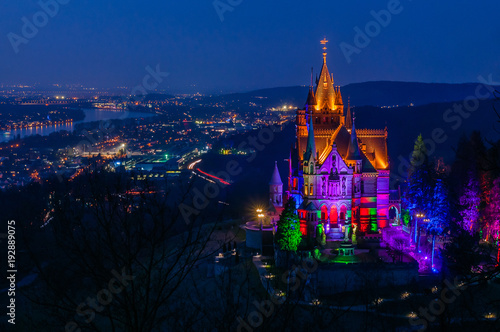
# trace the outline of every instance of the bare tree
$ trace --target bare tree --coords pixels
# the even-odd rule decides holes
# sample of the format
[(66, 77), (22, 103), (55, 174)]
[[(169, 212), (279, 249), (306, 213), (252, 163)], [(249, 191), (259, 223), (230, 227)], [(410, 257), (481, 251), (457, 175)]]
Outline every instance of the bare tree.
[(182, 202), (190, 202), (192, 192), (189, 186), (183, 188), (154, 185), (147, 182), (139, 184), (120, 174), (111, 174), (100, 170), (79, 177), (51, 193), (52, 217), (50, 224), (44, 226), (44, 234), (34, 234), (34, 236), (44, 236), (51, 248), (50, 255), (42, 255), (37, 248), (29, 246), (30, 237), (25, 237), (40, 280), (24, 294), (43, 315), (33, 315), (34, 325), (42, 321), (55, 327), (66, 327), (67, 331), (89, 330), (98, 331), (160, 331), (177, 330), (173, 321), (180, 321), (176, 307), (171, 301), (187, 276), (207, 254), (206, 244), (217, 224), (206, 226), (193, 220), (186, 225), (177, 206)]

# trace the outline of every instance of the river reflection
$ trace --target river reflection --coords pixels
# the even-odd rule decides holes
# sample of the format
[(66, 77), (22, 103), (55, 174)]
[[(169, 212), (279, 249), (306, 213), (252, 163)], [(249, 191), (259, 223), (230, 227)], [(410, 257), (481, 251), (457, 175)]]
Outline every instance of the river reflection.
[(115, 111), (95, 109), (83, 109), (85, 116), (84, 120), (71, 123), (56, 124), (48, 126), (27, 128), (0, 132), (0, 142), (5, 142), (15, 138), (19, 135), (22, 138), (33, 135), (40, 135), (45, 136), (55, 132), (64, 130), (72, 132), (76, 124), (80, 123), (96, 121), (102, 121), (116, 119), (137, 118), (154, 116), (154, 114), (137, 112), (123, 111)]

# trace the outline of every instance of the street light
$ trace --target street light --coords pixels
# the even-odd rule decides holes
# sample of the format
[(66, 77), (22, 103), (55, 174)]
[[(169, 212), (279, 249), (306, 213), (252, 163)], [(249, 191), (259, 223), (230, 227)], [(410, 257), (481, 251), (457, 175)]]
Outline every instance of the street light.
[(417, 254), (419, 251), (419, 242), (420, 232), (418, 226), (418, 218), (424, 218), (425, 216), (426, 215), (422, 213), (418, 213), (416, 214), (415, 225), (415, 232), (414, 239), (416, 244), (416, 248)]
[(262, 230), (262, 226), (264, 215), (263, 213), (262, 215), (263, 210), (261, 208), (257, 208), (259, 209), (256, 209), (258, 219), (260, 222), (260, 227)]
[[(431, 270), (434, 271), (434, 263), (435, 245), (435, 237), (436, 235), (434, 231), (432, 231), (432, 240), (431, 257)], [(424, 220), (423, 218), (423, 222), (427, 224), (428, 222), (429, 224), (430, 220), (429, 218), (425, 218)], [(427, 231), (426, 234), (427, 236)], [(427, 229), (428, 231), (428, 228)]]

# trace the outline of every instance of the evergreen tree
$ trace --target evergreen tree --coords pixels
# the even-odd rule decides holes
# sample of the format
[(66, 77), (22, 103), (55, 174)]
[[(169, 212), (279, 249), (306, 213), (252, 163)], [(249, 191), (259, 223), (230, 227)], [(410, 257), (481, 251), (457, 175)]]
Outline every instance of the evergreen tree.
[(463, 229), (471, 233), (472, 233), (478, 230), (478, 223), (480, 216), (479, 208), (481, 203), (481, 194), (479, 182), (475, 177), (472, 171), (468, 173), (468, 179), (467, 184), (463, 190), (462, 194), (459, 199), (461, 207), (460, 215), (462, 216), (462, 225)]
[(300, 231), (300, 222), (298, 216), (295, 211), (295, 199), (289, 199), (285, 206), (283, 211), (280, 216), (277, 226), (277, 230), (275, 236), (275, 241), (279, 249), (285, 251), (292, 252), (296, 251), (301, 241), (302, 235)]
[(418, 213), (423, 213), (425, 214), (431, 211), (434, 194), (434, 170), (432, 164), (429, 160), (428, 153), (421, 134), (420, 134), (415, 142), (414, 149), (411, 160), (411, 165), (409, 170), (407, 187), (403, 199), (404, 208), (408, 210), (410, 218), (413, 218), (413, 234), (418, 245), (419, 239), (419, 233), (420, 225), (418, 225), (418, 220), (414, 215)]
[(432, 204), (434, 183), (433, 174), (433, 168), (428, 156), (427, 150), (423, 141), (422, 135), (419, 135), (415, 143), (414, 149), (411, 160), (411, 165), (408, 176), (408, 186), (405, 195), (405, 202), (411, 216), (420, 211), (424, 212), (429, 210)]
[(492, 186), (487, 195), (487, 203), (484, 214), (485, 216), (486, 240), (495, 243), (498, 241), (499, 236), (500, 204), (500, 177), (492, 181)]
[(432, 235), (432, 246), (431, 265), (433, 268), (434, 262), (435, 240), (436, 236), (442, 235), (449, 226), (450, 219), (451, 217), (450, 212), (450, 208), (448, 190), (443, 180), (441, 179), (437, 179), (432, 202), (432, 208), (429, 212), (428, 218), (429, 222), (425, 225), (427, 232)]
[(326, 245), (326, 233), (325, 233), (323, 224), (318, 224), (317, 227), (317, 233), (316, 240), (318, 244), (322, 246)]
[(447, 187), (442, 179), (437, 179), (436, 182), (432, 203), (432, 208), (429, 212), (428, 217), (430, 221), (427, 225), (427, 230), (432, 234), (440, 235), (448, 227), (450, 218), (450, 207)]

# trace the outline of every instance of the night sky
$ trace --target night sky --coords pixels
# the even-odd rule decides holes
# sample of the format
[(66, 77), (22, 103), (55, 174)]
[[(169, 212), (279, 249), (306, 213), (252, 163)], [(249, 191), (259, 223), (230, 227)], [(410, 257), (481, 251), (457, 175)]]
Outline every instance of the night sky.
[(137, 86), (147, 74), (146, 66), (155, 67), (159, 64), (161, 71), (170, 73), (158, 87), (174, 93), (199, 91), (205, 93), (244, 91), (260, 88), (309, 84), (311, 65), (318, 72), (322, 62), (320, 39), (328, 38), (328, 64), (337, 84), (379, 80), (434, 82), (475, 82), (478, 75), (491, 75), (500, 82), (500, 2), (492, 0), (477, 2), (461, 0), (432, 1), (426, 0), (402, 0), (387, 25), (372, 33), (369, 44), (358, 48), (359, 53), (352, 54), (348, 63), (339, 45), (343, 42), (354, 46), (355, 26), (364, 31), (367, 24), (375, 19), (369, 12), (387, 9), (391, 1), (344, 0), (340, 1), (278, 1), (222, 0), (218, 3), (225, 12), (219, 16), (212, 0), (196, 1), (60, 0), (59, 10), (44, 26), (43, 15), (37, 15), (42, 23), (36, 34), (17, 45), (17, 54), (8, 38), (10, 32), (22, 38), (23, 16), (30, 22), (41, 9), (37, 0), (2, 1), (0, 5), (0, 83), (80, 84), (97, 87)]

